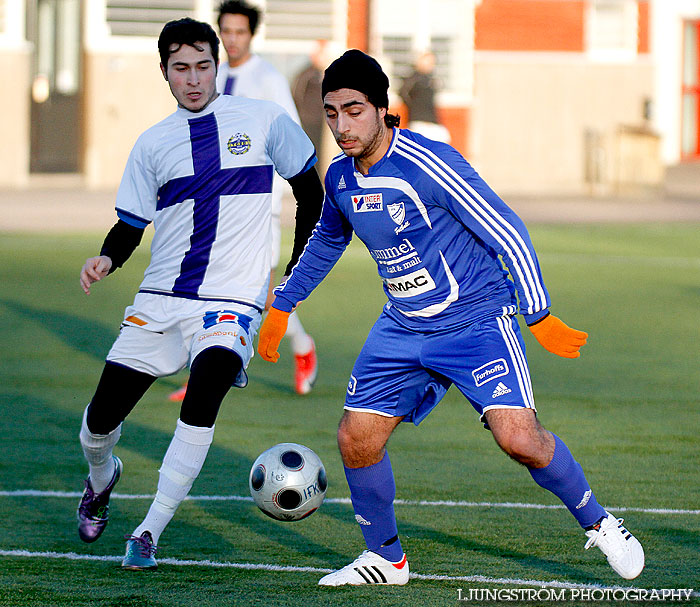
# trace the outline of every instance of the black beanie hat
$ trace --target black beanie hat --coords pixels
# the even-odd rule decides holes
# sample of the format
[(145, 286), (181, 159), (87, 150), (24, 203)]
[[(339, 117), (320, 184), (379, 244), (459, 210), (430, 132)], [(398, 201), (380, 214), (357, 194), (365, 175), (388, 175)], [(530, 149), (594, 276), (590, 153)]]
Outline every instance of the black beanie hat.
[(322, 86), (321, 96), (323, 100), (328, 92), (346, 88), (356, 90), (365, 94), (373, 105), (378, 108), (388, 108), (388, 94), (389, 82), (388, 78), (377, 61), (368, 55), (356, 49), (350, 49), (332, 63), (325, 71)]

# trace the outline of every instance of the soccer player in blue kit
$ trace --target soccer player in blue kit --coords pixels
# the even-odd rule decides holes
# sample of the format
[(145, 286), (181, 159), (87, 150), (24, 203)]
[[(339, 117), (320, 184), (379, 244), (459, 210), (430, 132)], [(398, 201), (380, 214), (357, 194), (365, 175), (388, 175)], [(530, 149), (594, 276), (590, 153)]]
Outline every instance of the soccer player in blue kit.
[(130, 155), (116, 198), (118, 221), (105, 238), (100, 255), (87, 259), (80, 273), (80, 284), (88, 295), (92, 284), (120, 267), (137, 247), (148, 224), (154, 223), (151, 259), (133, 304), (127, 308), (118, 338), (110, 350), (97, 389), (84, 413), (79, 437), (90, 470), (77, 514), (79, 537), (86, 542), (96, 542), (108, 524), (110, 495), (123, 472), (122, 461), (113, 453), (124, 420), (156, 378), (171, 375), (190, 365), (190, 378), (173, 437), (160, 468), (156, 496), (144, 520), (128, 538), (122, 567), (133, 570), (156, 569), (155, 551), (161, 535), (200, 472), (213, 439), (215, 422), (222, 400), (232, 385), (245, 388), (254, 340), (268, 292), (271, 251), (272, 179), (275, 171), (289, 182), (297, 202), (296, 228), (290, 268), (295, 264), (320, 215), (323, 196), (313, 145), (299, 125), (280, 106), (272, 102), (219, 95), (216, 90), (218, 39), (210, 25), (187, 18), (165, 24), (158, 41), (162, 73), (178, 103), (177, 111), (141, 134)]
[(588, 536), (585, 548), (598, 545), (617, 574), (633, 580), (645, 566), (642, 545), (622, 526), (622, 522), (598, 504), (580, 466), (560, 438), (543, 428), (536, 415), (524, 344), (515, 315), (519, 312), (540, 344), (549, 351), (566, 358), (576, 358), (588, 335), (571, 328), (549, 312), (550, 301), (528, 232), (516, 214), (497, 196), (453, 147), (398, 128), (398, 117), (387, 114), (389, 81), (376, 60), (357, 50), (349, 50), (325, 70), (322, 93), (327, 123), (344, 154), (334, 159), (325, 177), (325, 199), (321, 219), (290, 277), (275, 290), (276, 297), (260, 331), (258, 350), (263, 358), (276, 363), (288, 313), (320, 283), (340, 257), (355, 232), (377, 264), (388, 300), (356, 360), (350, 379), (337, 437), (356, 518), (368, 547), (354, 562), (320, 579), (320, 585), (405, 584), (409, 578), (409, 566), (398, 535), (394, 510), (395, 484), (385, 443), (401, 420), (419, 424), (439, 402), (451, 384), (455, 384), (481, 416), (500, 448), (528, 469), (535, 482), (561, 499)]

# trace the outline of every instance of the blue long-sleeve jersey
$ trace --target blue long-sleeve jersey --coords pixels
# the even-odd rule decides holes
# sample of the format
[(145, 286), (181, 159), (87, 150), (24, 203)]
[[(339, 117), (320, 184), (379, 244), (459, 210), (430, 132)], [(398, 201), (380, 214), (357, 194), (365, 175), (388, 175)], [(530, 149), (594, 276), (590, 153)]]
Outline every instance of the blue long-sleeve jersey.
[(529, 324), (546, 315), (550, 303), (530, 237), (521, 219), (498, 197), (455, 149), (407, 130), (394, 129), (391, 145), (383, 158), (364, 176), (355, 169), (353, 159), (342, 155), (335, 158), (328, 170), (325, 181), (326, 194), (322, 215), (304, 251), (286, 283), (276, 289), (275, 307), (287, 312), (308, 296), (333, 267), (351, 240), (353, 232), (362, 240), (376, 263), (388, 300), (385, 310), (401, 324), (414, 329), (441, 328), (472, 322), (487, 316), (521, 313)]

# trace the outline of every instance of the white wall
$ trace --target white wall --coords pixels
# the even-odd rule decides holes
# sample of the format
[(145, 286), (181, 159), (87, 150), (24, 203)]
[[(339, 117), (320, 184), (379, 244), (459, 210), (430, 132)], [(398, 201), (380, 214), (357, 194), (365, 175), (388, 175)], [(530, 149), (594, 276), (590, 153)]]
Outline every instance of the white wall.
[(662, 157), (665, 164), (670, 165), (677, 164), (680, 160), (682, 62), (683, 40), (682, 19), (700, 19), (700, 0), (651, 0), (651, 52), (655, 68), (654, 95), (654, 112), (653, 125), (662, 136)]
[(535, 193), (544, 191), (575, 194), (587, 191), (585, 176), (586, 157), (585, 136), (587, 130), (593, 130), (601, 135), (602, 175), (603, 184), (613, 184), (618, 173), (619, 160), (616, 156), (618, 130), (620, 126), (643, 127), (643, 101), (652, 95), (652, 68), (650, 62), (642, 61), (631, 64), (593, 64), (577, 53), (541, 53), (539, 62), (533, 53), (477, 53), (475, 86), (476, 98), (473, 119), (473, 147), (470, 161), (492, 187), (501, 192)]
[(25, 6), (23, 0), (8, 0), (4, 6), (4, 30), (0, 32), (0, 72), (4, 77), (6, 95), (4, 96), (0, 121), (0, 130), (3, 144), (0, 148), (0, 186), (23, 186), (27, 184), (29, 167), (31, 63), (32, 46), (24, 39), (25, 23)]

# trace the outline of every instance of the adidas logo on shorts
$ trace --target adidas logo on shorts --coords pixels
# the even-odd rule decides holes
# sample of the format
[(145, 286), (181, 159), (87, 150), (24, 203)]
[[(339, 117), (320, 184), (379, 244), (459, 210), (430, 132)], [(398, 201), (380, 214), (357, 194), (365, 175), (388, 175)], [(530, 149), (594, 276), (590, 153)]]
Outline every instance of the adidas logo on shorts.
[(496, 398), (512, 392), (512, 390), (506, 386), (503, 382), (499, 382), (492, 394), (492, 398)]

